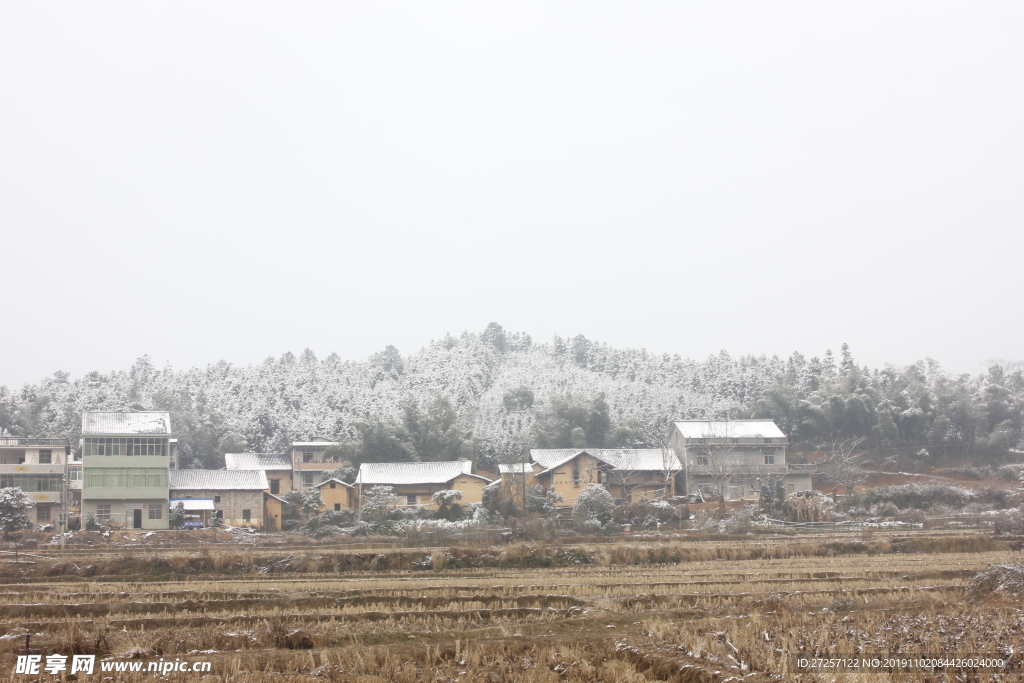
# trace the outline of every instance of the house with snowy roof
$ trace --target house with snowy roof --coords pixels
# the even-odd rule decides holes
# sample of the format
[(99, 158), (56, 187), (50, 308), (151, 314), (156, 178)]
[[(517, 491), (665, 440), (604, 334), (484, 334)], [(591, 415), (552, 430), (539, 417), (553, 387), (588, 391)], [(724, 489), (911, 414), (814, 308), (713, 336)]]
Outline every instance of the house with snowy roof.
[(168, 474), (176, 454), (169, 413), (161, 411), (86, 411), (82, 418), (82, 515), (96, 519), (101, 524), (133, 529), (167, 529)]
[(603, 485), (619, 503), (633, 503), (645, 498), (650, 500), (676, 495), (679, 484), (677, 480), (683, 469), (673, 450), (653, 449), (629, 449), (572, 448), (568, 449), (534, 449), (530, 451), (534, 479), (547, 491), (552, 491), (562, 496), (560, 506), (571, 507), (580, 493), (588, 485), (594, 483)]
[(331, 478), (313, 486), (320, 491), (324, 506), (321, 511), (338, 511), (357, 508), (358, 500), (354, 486), (336, 478)]
[(777, 481), (783, 484), (788, 495), (812, 488), (813, 465), (787, 463), (788, 436), (771, 420), (750, 419), (714, 421), (700, 420), (674, 421), (668, 442), (682, 464), (685, 472), (685, 491), (691, 495), (699, 491), (705, 494), (724, 496), (726, 500), (757, 496), (761, 482)]
[(227, 470), (259, 470), (265, 473), (268, 483), (268, 492), (276, 496), (283, 495), (292, 489), (293, 472), (291, 457), (287, 454), (263, 453), (225, 453), (225, 465)]
[(468, 460), (426, 462), (361, 463), (355, 483), (357, 495), (362, 500), (364, 492), (376, 486), (391, 486), (402, 499), (401, 507), (423, 507), (437, 510), (438, 506), (432, 499), (433, 493), (443, 490), (459, 490), (463, 497), (458, 501), (460, 505), (482, 502), (484, 487), (491, 482), (487, 478), (473, 473), (472, 461)]
[(265, 472), (261, 470), (214, 470), (189, 469), (171, 471), (169, 482), (169, 506), (182, 502), (187, 515), (194, 516), (209, 525), (217, 521), (230, 526), (247, 526), (263, 529), (276, 529), (279, 525), (267, 523), (266, 505), (268, 484)]

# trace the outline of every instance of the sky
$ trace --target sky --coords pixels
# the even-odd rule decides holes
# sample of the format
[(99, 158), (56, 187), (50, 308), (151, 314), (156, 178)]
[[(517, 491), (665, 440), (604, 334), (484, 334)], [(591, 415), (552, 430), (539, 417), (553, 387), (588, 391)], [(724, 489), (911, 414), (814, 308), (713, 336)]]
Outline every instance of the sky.
[(16, 388), (54, 373), (124, 370), (143, 353), (179, 369), (224, 360), (241, 365), (308, 348), (358, 361), (390, 344), (409, 354), (447, 333), (482, 330), (491, 320), (546, 342), (557, 333), (700, 359), (717, 352), (815, 355), (849, 342), (857, 362), (875, 366), (933, 357), (948, 371), (978, 373), (989, 358), (1024, 359), (1020, 258), (1024, 244), (1024, 3), (1014, 2), (407, 2), (225, 2), (14, 2), (0, 5), (0, 385)]

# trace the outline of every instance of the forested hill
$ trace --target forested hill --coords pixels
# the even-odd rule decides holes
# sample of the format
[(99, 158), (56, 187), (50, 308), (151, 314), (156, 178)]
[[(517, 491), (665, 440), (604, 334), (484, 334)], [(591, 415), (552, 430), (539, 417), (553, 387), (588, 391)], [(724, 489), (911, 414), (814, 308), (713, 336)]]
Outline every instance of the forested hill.
[(350, 460), (446, 459), (469, 455), (487, 466), (495, 460), (516, 460), (529, 446), (653, 446), (670, 418), (771, 417), (796, 441), (810, 443), (833, 438), (865, 437), (869, 445), (996, 461), (1020, 444), (1024, 409), (1024, 378), (1019, 367), (992, 366), (979, 377), (945, 375), (933, 361), (923, 361), (911, 366), (870, 369), (857, 365), (845, 346), (837, 360), (828, 351), (821, 357), (730, 356), (726, 351), (702, 361), (629, 349), (617, 349), (579, 337), (536, 344), (527, 334), (508, 333), (494, 322), (481, 333), (446, 338), (404, 357), (392, 346), (362, 362), (344, 361), (334, 354), (320, 360), (310, 350), (242, 367), (223, 362), (203, 368), (157, 370), (146, 356), (125, 371), (71, 378), (63, 372), (17, 391), (0, 387), (0, 427), (15, 435), (67, 435), (77, 444), (83, 410), (168, 409), (185, 458), (208, 467), (222, 467), (224, 451), (282, 451), (288, 442), (322, 436), (346, 442)]

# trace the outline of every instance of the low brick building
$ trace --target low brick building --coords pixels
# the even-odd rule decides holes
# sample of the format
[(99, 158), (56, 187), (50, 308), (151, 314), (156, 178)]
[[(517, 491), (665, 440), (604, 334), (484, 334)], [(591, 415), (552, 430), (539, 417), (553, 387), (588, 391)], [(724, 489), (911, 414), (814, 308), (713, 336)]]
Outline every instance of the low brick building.
[(213, 509), (210, 521), (219, 520), (227, 526), (248, 526), (261, 529), (265, 528), (265, 492), (268, 488), (267, 478), (263, 470), (210, 470), (190, 469), (170, 471), (169, 487), (171, 500), (208, 499), (213, 501)]

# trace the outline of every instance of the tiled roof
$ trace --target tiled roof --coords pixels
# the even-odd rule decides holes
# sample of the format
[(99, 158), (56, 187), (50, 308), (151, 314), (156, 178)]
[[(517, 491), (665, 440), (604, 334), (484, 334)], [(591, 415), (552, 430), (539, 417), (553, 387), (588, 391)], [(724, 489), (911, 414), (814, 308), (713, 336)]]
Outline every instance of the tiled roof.
[(82, 435), (125, 435), (148, 434), (171, 435), (169, 412), (152, 411), (141, 412), (125, 411), (104, 411), (102, 412), (84, 412), (82, 420)]
[(262, 453), (225, 453), (226, 470), (292, 470), (292, 465), (290, 458), (286, 454)]
[(458, 460), (456, 461), (431, 462), (367, 463), (361, 463), (356, 482), (365, 485), (444, 484), (463, 474), (472, 475), (472, 462), (468, 460)]
[(532, 449), (530, 452), (531, 459), (538, 464), (545, 470), (549, 470), (562, 464), (574, 458), (583, 451), (580, 449)]
[(728, 421), (675, 421), (675, 427), (684, 438), (689, 439), (712, 438), (720, 439), (725, 438), (737, 438), (741, 439), (756, 438), (786, 438), (786, 436), (772, 420), (732, 420)]
[(313, 486), (313, 488), (318, 488), (330, 482), (335, 482), (349, 488), (352, 488), (352, 485), (340, 480), (335, 478), (331, 478)]
[(682, 470), (681, 464), (673, 451), (664, 452), (660, 449), (537, 449), (531, 450), (531, 458), (547, 470), (557, 467), (571, 460), (580, 454), (587, 453), (618, 470), (627, 471), (663, 471), (667, 468), (673, 471)]
[(257, 470), (215, 470), (187, 469), (169, 471), (169, 489), (173, 491), (190, 490), (261, 490), (270, 488), (264, 471)]
[(531, 473), (534, 471), (531, 463), (516, 463), (512, 464), (499, 464), (499, 474), (521, 474), (524, 472)]

